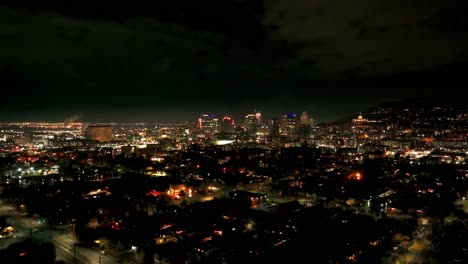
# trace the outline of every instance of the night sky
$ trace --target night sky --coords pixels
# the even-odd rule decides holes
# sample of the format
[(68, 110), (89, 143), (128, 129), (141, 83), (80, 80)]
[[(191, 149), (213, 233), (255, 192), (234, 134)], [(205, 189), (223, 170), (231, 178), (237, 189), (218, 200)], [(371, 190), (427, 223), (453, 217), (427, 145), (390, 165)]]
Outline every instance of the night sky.
[(105, 1), (89, 4), (85, 1), (45, 1), (20, 1), (3, 1), (0, 5), (0, 75), (1, 90), (0, 121), (63, 121), (66, 117), (78, 115), (85, 121), (133, 121), (156, 122), (194, 120), (201, 113), (212, 112), (218, 115), (230, 114), (238, 118), (255, 109), (262, 110), (268, 118), (283, 113), (309, 111), (317, 120), (328, 121), (361, 111), (383, 102), (421, 96), (461, 93), (468, 83), (468, 1), (462, 0), (257, 0), (154, 1), (150, 4), (120, 4)]

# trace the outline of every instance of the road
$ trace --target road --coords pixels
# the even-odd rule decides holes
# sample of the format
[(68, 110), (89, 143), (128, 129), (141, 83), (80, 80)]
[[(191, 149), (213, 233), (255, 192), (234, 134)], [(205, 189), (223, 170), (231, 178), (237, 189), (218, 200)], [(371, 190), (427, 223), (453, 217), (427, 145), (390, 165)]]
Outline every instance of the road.
[(383, 263), (402, 264), (413, 264), (432, 263), (426, 258), (425, 253), (431, 246), (431, 242), (429, 238), (432, 233), (432, 229), (430, 225), (421, 225), (421, 217), (418, 220), (418, 225), (412, 239), (403, 245), (398, 247), (395, 251), (391, 253), (389, 257), (385, 259)]
[(123, 263), (113, 256), (103, 254), (97, 249), (79, 245), (77, 240), (72, 233), (69, 225), (55, 226), (50, 226), (46, 224), (38, 223), (37, 219), (30, 218), (17, 212), (14, 207), (1, 201), (0, 202), (0, 215), (4, 215), (8, 216), (8, 221), (17, 231), (14, 238), (0, 239), (0, 250), (5, 248), (10, 244), (21, 241), (31, 236), (35, 241), (44, 242), (51, 242), (55, 245), (56, 253), (56, 260), (58, 261), (62, 260), (66, 263), (81, 264), (104, 264)]

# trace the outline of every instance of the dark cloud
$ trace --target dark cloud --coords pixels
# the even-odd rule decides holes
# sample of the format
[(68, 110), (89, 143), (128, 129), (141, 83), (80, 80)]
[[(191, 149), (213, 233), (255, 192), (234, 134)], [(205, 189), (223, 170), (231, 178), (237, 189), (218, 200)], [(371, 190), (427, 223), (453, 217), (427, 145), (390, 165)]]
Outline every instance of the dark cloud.
[(334, 118), (384, 101), (418, 95), (422, 91), (435, 94), (442, 84), (446, 91), (454, 91), (463, 87), (452, 85), (457, 81), (467, 81), (462, 77), (468, 63), (466, 48), (468, 43), (465, 1), (436, 1), (318, 0), (312, 1), (282, 0), (254, 1), (209, 1), (197, 5), (192, 1), (181, 1), (188, 5), (169, 5), (154, 9), (132, 5), (127, 9), (117, 6), (75, 4), (75, 8), (38, 3), (32, 8), (0, 8), (0, 78), (5, 96), (0, 107), (0, 119), (30, 118), (39, 115), (62, 120), (75, 113), (83, 113), (83, 120), (110, 117), (130, 120), (137, 117), (143, 120), (169, 120), (176, 117), (191, 118), (190, 113), (200, 113), (206, 111), (240, 114), (255, 108), (274, 114), (287, 111), (310, 111), (324, 118)]
[[(302, 43), (302, 47), (297, 50), (293, 63), (300, 63), (297, 67), (321, 77), (328, 76), (329, 78), (352, 77), (384, 76), (392, 74), (426, 70), (468, 61), (468, 54), (466, 48), (468, 41), (467, 29), (468, 21), (465, 17), (468, 5), (466, 1), (449, 0), (445, 1), (429, 0), (406, 1), (402, 0), (391, 1), (359, 0), (350, 1), (344, 0), (293, 0), (289, 1), (273, 0), (267, 2), (264, 24), (271, 28), (273, 39)], [(303, 66), (307, 63), (313, 67)]]

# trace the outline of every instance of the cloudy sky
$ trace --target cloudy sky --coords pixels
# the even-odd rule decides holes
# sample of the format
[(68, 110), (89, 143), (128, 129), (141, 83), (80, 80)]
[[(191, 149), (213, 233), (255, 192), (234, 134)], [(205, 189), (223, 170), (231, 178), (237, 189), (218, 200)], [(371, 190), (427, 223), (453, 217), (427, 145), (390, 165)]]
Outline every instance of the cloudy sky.
[(25, 120), (60, 120), (76, 114), (89, 121), (178, 121), (195, 119), (198, 114), (210, 111), (220, 115), (229, 114), (239, 117), (255, 109), (260, 109), (269, 117), (282, 113), (309, 111), (320, 120), (331, 120), (360, 111), (385, 101), (425, 95), (458, 94), (467, 86), (468, 36), (467, 1), (447, 0), (281, 0), (169, 1), (154, 1), (152, 5), (88, 4), (82, 1), (71, 1), (69, 6), (45, 0), (20, 5), (15, 1), (0, 5), (0, 70), (1, 91), (0, 121)]

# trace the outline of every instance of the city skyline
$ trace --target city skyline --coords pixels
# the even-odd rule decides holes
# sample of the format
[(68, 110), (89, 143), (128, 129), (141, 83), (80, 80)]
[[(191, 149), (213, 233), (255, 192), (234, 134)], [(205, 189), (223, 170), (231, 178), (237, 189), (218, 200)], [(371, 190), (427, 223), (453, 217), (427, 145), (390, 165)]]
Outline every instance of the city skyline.
[[(453, 94), (441, 94), (437, 96), (426, 96), (410, 98), (403, 100), (395, 100), (387, 101), (364, 108), (355, 106), (355, 109), (347, 109), (339, 115), (331, 117), (323, 114), (320, 110), (312, 111), (308, 109), (302, 109), (301, 106), (272, 109), (244, 108), (215, 111), (208, 109), (194, 109), (194, 111), (177, 111), (161, 110), (155, 113), (151, 111), (138, 109), (129, 109), (124, 112), (120, 109), (113, 111), (105, 111), (65, 113), (50, 112), (39, 115), (25, 115), (19, 118), (17, 117), (0, 119), (0, 123), (21, 122), (37, 122), (68, 123), (80, 122), (81, 123), (142, 123), (153, 124), (197, 122), (199, 117), (206, 114), (214, 115), (214, 117), (222, 121), (223, 117), (227, 116), (234, 119), (235, 123), (242, 126), (247, 115), (251, 115), (257, 112), (261, 113), (263, 119), (268, 120), (277, 119), (286, 114), (295, 114), (299, 117), (303, 112), (307, 112), (314, 120), (315, 124), (322, 123), (349, 121), (359, 115), (368, 113), (374, 109), (384, 106), (395, 106), (415, 108), (451, 107), (457, 109), (464, 108), (465, 104), (463, 98)], [(127, 117), (122, 118), (122, 114), (127, 114)]]
[(466, 104), (434, 104), (426, 98), (421, 101), (409, 101), (382, 105), (342, 122), (316, 124), (312, 115), (306, 112), (284, 114), (271, 120), (256, 108), (234, 123), (230, 117), (205, 113), (184, 124), (161, 124), (127, 123), (95, 124), (77, 123), (79, 116), (72, 116), (60, 123), (31, 122), (27, 123), (0, 123), (0, 262), (5, 263), (128, 263), (269, 263), (273, 260), (288, 263), (464, 263), (468, 256), (464, 248), (466, 237), (468, 142), (467, 132), (468, 110)]
[(277, 263), (409, 264), (468, 263), (467, 237), (468, 233), (468, 107), (465, 90), (468, 85), (468, 0), (159, 0), (131, 2), (103, 1), (1, 0), (0, 11), (0, 263), (84, 264)]

